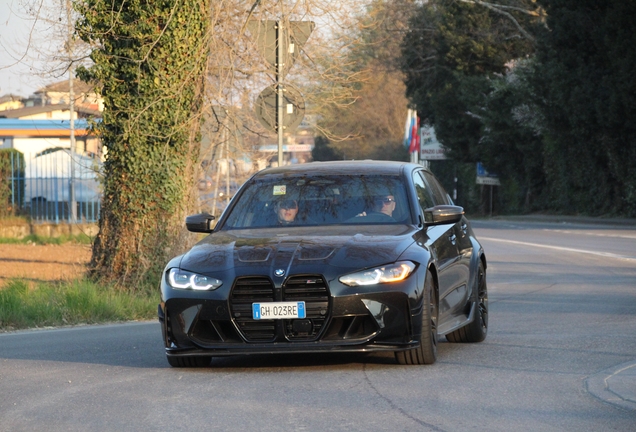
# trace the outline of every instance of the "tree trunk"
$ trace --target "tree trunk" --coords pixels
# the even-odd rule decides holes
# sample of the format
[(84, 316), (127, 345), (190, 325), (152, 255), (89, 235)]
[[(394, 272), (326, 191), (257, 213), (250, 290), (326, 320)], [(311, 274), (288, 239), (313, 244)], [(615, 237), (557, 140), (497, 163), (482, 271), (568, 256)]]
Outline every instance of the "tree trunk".
[(96, 126), (106, 150), (103, 185), (103, 201), (97, 238), (94, 243), (90, 269), (91, 276), (101, 282), (114, 283), (124, 289), (135, 290), (149, 282), (156, 284), (166, 262), (189, 246), (191, 237), (184, 229), (185, 216), (193, 211), (196, 201), (194, 189), (200, 146), (200, 123), (208, 48), (209, 2), (205, 0), (167, 0), (159, 2), (132, 3), (121, 0), (83, 0), (78, 7), (82, 16), (77, 26), (79, 36), (96, 47), (91, 56), (95, 64), (88, 70), (79, 70), (82, 79), (98, 83), (98, 89), (104, 100), (103, 120)]

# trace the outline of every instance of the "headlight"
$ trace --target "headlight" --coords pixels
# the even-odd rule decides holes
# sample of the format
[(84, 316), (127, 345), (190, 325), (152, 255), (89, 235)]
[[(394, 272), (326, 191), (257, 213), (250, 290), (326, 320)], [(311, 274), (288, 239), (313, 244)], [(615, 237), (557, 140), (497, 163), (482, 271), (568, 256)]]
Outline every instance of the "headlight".
[(339, 281), (344, 284), (350, 286), (358, 286), (398, 282), (404, 280), (411, 274), (416, 267), (415, 263), (408, 261), (399, 262), (365, 270), (340, 277)]
[(168, 277), (168, 283), (172, 288), (181, 289), (208, 290), (214, 290), (222, 285), (222, 281), (215, 278), (173, 268), (169, 270)]

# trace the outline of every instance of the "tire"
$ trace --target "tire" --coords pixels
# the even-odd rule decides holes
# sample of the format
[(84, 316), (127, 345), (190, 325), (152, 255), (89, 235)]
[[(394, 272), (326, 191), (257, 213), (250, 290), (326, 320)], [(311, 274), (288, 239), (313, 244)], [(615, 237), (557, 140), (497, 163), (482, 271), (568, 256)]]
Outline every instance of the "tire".
[(488, 328), (488, 297), (486, 277), (486, 273), (482, 262), (480, 261), (478, 269), (477, 282), (477, 315), (472, 322), (461, 328), (453, 332), (446, 335), (447, 341), (456, 343), (474, 343), (481, 342), (486, 339)]
[(168, 363), (173, 367), (204, 367), (209, 366), (211, 360), (211, 356), (167, 356)]
[(439, 308), (435, 286), (432, 274), (428, 269), (424, 286), (423, 300), (423, 304), (421, 316), (422, 323), (420, 337), (420, 343), (418, 347), (404, 351), (399, 351), (395, 352), (395, 356), (398, 363), (404, 365), (415, 365), (434, 364), (437, 358), (437, 324)]

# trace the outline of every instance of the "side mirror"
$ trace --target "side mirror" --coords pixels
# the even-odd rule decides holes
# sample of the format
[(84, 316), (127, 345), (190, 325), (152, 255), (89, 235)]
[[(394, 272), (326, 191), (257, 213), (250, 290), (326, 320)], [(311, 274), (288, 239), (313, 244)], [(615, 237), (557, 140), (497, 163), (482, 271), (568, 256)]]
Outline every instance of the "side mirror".
[(186, 217), (186, 226), (188, 231), (193, 232), (207, 233), (211, 233), (213, 229), (212, 222), (215, 218), (214, 216), (207, 213), (202, 213), (200, 214), (192, 215)]
[(428, 226), (456, 223), (460, 221), (464, 213), (463, 207), (451, 205), (438, 205), (424, 210), (425, 225)]

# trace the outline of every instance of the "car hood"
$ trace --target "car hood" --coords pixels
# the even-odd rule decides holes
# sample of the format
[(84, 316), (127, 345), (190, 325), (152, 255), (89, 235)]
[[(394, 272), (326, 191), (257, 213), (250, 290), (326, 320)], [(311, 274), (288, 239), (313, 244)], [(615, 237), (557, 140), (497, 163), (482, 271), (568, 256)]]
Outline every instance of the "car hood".
[(312, 267), (330, 266), (345, 269), (355, 269), (366, 268), (396, 261), (408, 246), (414, 242), (414, 235), (417, 231), (416, 227), (404, 225), (378, 225), (372, 226), (304, 227), (222, 231), (211, 234), (182, 256), (179, 267), (184, 270), (213, 275), (217, 272), (232, 269), (238, 274), (270, 274), (273, 268), (284, 269), (288, 272), (312, 271)]

